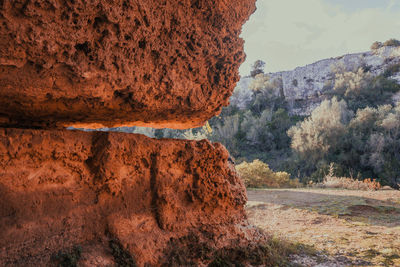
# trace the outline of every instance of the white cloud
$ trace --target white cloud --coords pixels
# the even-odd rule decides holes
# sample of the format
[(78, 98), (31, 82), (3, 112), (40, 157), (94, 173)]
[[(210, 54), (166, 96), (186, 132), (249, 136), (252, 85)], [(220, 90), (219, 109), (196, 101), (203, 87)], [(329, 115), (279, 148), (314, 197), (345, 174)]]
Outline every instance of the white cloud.
[(332, 5), (322, 0), (258, 0), (257, 5), (258, 9), (248, 23), (244, 26), (242, 36), (245, 40), (245, 51), (248, 58), (241, 68), (241, 75), (248, 74), (251, 63), (260, 58), (267, 62), (266, 71), (288, 70), (303, 65), (308, 64), (320, 59), (338, 56), (348, 53), (367, 51), (372, 43), (377, 40), (384, 41), (390, 38), (400, 38), (400, 9), (396, 8), (398, 1), (392, 1), (380, 8), (359, 8), (353, 11), (346, 10), (343, 6)]
[(397, 6), (399, 6), (399, 2), (397, 1), (396, 3), (396, 0), (390, 0), (388, 6), (387, 5), (387, 10), (389, 11), (396, 7)]

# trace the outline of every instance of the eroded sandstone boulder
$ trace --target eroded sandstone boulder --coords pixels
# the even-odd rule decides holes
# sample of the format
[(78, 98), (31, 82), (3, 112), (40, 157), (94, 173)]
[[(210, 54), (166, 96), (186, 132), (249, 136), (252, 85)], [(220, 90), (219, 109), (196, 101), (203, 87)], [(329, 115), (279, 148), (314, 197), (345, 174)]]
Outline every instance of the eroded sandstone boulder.
[(228, 104), (228, 99), (238, 79), (238, 67), (244, 59), (243, 42), (239, 37), (242, 26), (255, 7), (254, 0), (238, 1), (216, 0), (146, 0), (90, 1), (75, 0), (67, 1), (50, 0), (16, 1), (5, 0), (0, 3), (0, 127), (34, 127), (49, 128), (71, 126), (84, 127), (119, 126), (126, 125), (180, 128), (197, 127), (219, 112), (221, 107)]
[(217, 113), (226, 104), (238, 78), (238, 67), (244, 58), (242, 41), (239, 37), (241, 27), (254, 9), (254, 0), (237, 1), (185, 0), (61, 1), (55, 0), (9, 1), (0, 1), (0, 152), (0, 266), (51, 266), (62, 263), (83, 266), (203, 266), (226, 258), (238, 263), (258, 265), (242, 257), (251, 254), (247, 248), (264, 253), (253, 241), (265, 239), (263, 235), (248, 225), (244, 210), (246, 199), (245, 189), (228, 159), (229, 155), (223, 146), (206, 141), (158, 140), (132, 134), (56, 130), (69, 126), (81, 127), (144, 126), (182, 128), (198, 126)]
[[(164, 263), (169, 266), (181, 256), (196, 266), (209, 263), (212, 259), (207, 253), (223, 248), (245, 246), (256, 237), (256, 231), (248, 226), (244, 210), (246, 199), (245, 188), (228, 160), (229, 154), (222, 145), (208, 141), (156, 140), (140, 135), (131, 134), (56, 130), (0, 129), (0, 266), (46, 266), (59, 260), (59, 251), (66, 253), (77, 247), (81, 248), (80, 266), (114, 266), (125, 252), (139, 266), (158, 266)], [(179, 255), (182, 248), (188, 255)]]

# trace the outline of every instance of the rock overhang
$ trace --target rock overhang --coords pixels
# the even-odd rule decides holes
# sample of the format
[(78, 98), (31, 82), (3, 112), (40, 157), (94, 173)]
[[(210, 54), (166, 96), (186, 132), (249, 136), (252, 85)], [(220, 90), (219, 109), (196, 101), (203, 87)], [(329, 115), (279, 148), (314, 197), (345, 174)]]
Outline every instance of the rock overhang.
[(187, 255), (186, 261), (203, 265), (210, 262), (213, 251), (238, 246), (246, 247), (261, 235), (249, 226), (245, 214), (246, 191), (233, 166), (229, 162), (229, 154), (223, 146), (206, 141), (158, 140), (134, 134), (70, 131), (65, 127), (97, 128), (119, 126), (149, 126), (157, 128), (167, 127), (181, 129), (198, 126), (219, 112), (222, 106), (226, 105), (237, 80), (239, 64), (244, 60), (243, 43), (239, 36), (242, 25), (255, 8), (254, 0), (232, 2), (227, 0), (101, 1), (56, 0), (0, 1), (0, 129), (0, 230), (4, 249), (0, 253), (0, 265), (46, 265), (54, 262), (54, 255), (78, 245), (83, 247), (81, 266), (98, 266), (105, 262), (118, 263), (119, 259), (111, 257), (114, 241), (134, 259), (138, 266), (165, 266), (174, 254), (187, 250), (187, 246), (207, 244), (208, 255)]
[(68, 126), (83, 127), (149, 126), (157, 128), (174, 128), (181, 129), (199, 126), (213, 116), (219, 113), (222, 107), (228, 105), (229, 98), (239, 77), (238, 69), (244, 58), (243, 41), (239, 36), (243, 24), (255, 9), (254, 1), (242, 1), (238, 4), (223, 0), (215, 1), (176, 0), (156, 1), (68, 1), (64, 3), (54, 0), (38, 1), (3, 1), (0, 11), (0, 116), (0, 127), (12, 127), (63, 128)]

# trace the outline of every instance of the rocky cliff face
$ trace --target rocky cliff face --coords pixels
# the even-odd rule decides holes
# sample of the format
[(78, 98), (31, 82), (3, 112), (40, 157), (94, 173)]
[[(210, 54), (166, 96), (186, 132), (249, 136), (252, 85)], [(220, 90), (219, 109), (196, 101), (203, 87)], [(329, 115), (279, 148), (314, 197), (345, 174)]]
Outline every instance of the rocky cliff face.
[(65, 1), (0, 1), (0, 125), (7, 126), (62, 127), (66, 126), (89, 127), (134, 125), (141, 126), (184, 128), (198, 126), (219, 112), (221, 107), (228, 104), (228, 99), (239, 77), (237, 69), (244, 59), (243, 40), (239, 38), (241, 27), (254, 9), (254, 1), (229, 2), (224, 0), (214, 1), (176, 0), (154, 1)]
[(83, 132), (55, 129), (73, 125), (87, 127), (129, 125), (182, 128), (196, 126), (217, 113), (225, 105), (238, 78), (238, 66), (243, 60), (242, 41), (239, 36), (241, 26), (255, 8), (254, 0), (236, 2), (221, 0), (217, 1), (177, 0), (155, 1), (0, 1), (0, 230), (0, 266), (51, 266), (59, 264), (77, 264), (81, 266), (203, 266), (213, 261), (218, 251), (247, 246), (262, 236), (248, 225), (244, 211), (246, 196), (245, 189), (229, 160), (229, 154), (221, 145), (203, 141), (154, 140), (141, 135), (115, 133)]
[[(281, 79), (282, 83), (283, 95), (287, 101), (291, 104), (291, 113), (298, 115), (308, 115), (320, 104), (323, 99), (324, 88), (326, 84), (334, 79), (333, 68), (337, 66), (341, 67), (348, 71), (356, 70), (361, 67), (367, 67), (372, 74), (376, 76), (383, 73), (388, 66), (400, 63), (400, 47), (383, 47), (376, 50), (363, 53), (350, 54), (339, 57), (322, 60), (293, 70), (274, 73), (269, 73), (271, 79)], [(235, 98), (234, 103), (240, 107), (250, 100), (252, 93), (248, 91), (253, 78), (249, 77), (243, 77), (239, 83), (237, 88), (235, 89), (240, 97)], [(400, 73), (396, 73), (391, 78), (397, 80), (400, 84)]]
[[(175, 250), (184, 245), (179, 239), (189, 236), (207, 243), (215, 249), (248, 243), (252, 230), (246, 227), (244, 208), (246, 197), (244, 186), (228, 160), (229, 154), (221, 144), (212, 144), (208, 141), (156, 140), (140, 135), (96, 132), (86, 133), (75, 131), (0, 129), (0, 136), (0, 262), (0, 266), (44, 266), (61, 250), (67, 250), (77, 245), (82, 246), (82, 263), (89, 262), (93, 256), (91, 250), (99, 247), (97, 267), (114, 261), (109, 243), (114, 238), (129, 252), (139, 266), (154, 265), (171, 260), (167, 258), (173, 241)], [(192, 255), (195, 262), (197, 255)]]

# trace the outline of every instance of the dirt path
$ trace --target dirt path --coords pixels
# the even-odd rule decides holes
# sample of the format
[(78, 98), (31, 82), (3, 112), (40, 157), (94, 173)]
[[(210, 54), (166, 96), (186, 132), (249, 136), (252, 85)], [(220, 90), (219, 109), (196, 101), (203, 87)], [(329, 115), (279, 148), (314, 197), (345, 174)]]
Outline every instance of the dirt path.
[(248, 190), (248, 199), (247, 210), (251, 223), (277, 236), (292, 242), (299, 242), (303, 244), (312, 246), (318, 253), (319, 257), (295, 257), (294, 261), (306, 266), (400, 266), (400, 191), (364, 191), (342, 190), (312, 189), (281, 189), (277, 190)]

